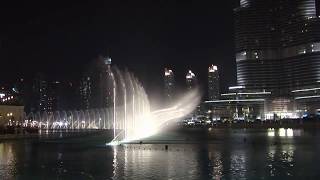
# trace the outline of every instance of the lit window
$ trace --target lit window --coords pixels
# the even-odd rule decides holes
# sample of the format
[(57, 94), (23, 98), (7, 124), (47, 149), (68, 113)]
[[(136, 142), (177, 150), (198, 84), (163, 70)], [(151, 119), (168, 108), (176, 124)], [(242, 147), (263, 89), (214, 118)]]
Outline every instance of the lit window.
[(298, 54), (305, 54), (306, 53), (306, 49), (302, 48), (304, 49), (299, 49), (298, 52)]
[(313, 52), (319, 52), (320, 50), (320, 43), (315, 43), (311, 45), (312, 51)]

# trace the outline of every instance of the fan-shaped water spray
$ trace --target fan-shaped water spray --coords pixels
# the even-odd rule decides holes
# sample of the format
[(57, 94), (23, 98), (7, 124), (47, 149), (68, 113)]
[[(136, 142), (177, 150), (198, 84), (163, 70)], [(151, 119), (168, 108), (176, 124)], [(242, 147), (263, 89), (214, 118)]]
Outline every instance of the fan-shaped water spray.
[[(200, 100), (200, 96), (197, 88), (188, 92), (181, 98), (176, 100), (172, 107), (156, 110), (151, 110), (149, 99), (145, 90), (139, 81), (129, 72), (122, 72), (117, 69), (112, 72), (114, 89), (113, 95), (114, 97), (114, 126), (114, 140), (108, 144), (117, 144), (122, 142), (126, 142), (143, 138), (150, 136), (160, 131), (163, 125), (169, 121), (181, 118), (193, 112)], [(120, 129), (115, 128), (120, 126)]]
[(116, 68), (109, 68), (106, 72), (106, 85), (103, 90), (106, 91), (106, 104), (105, 108), (84, 110), (45, 112), (31, 113), (25, 116), (24, 126), (29, 126), (38, 127), (42, 129), (112, 129), (114, 138), (110, 144), (116, 144), (120, 142), (126, 142), (143, 138), (150, 136), (163, 129), (163, 125), (169, 121), (181, 118), (193, 112), (200, 100), (198, 89), (190, 90), (182, 97), (172, 101), (172, 106), (161, 109), (154, 110), (150, 104), (148, 95), (140, 82), (132, 74), (127, 71), (121, 71)]

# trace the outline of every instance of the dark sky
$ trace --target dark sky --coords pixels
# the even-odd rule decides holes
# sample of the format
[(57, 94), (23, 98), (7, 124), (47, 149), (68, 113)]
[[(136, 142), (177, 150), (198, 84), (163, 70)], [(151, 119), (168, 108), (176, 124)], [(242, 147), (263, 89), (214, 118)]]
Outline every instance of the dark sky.
[(186, 73), (189, 68), (193, 70), (205, 87), (207, 80), (207, 67), (211, 64), (217, 64), (220, 68), (222, 87), (235, 84), (235, 67), (233, 37), (233, 14), (234, 0), (226, 0), (222, 1), (210, 0), (206, 1), (198, 0), (191, 1), (185, 0), (178, 1), (172, 0), (143, 0), (128, 1), (116, 0), (110, 1), (106, 0), (100, 1), (89, 0), (73, 1), (41, 1), (6, 1), (0, 3), (0, 56), (1, 62), (0, 83), (8, 83), (19, 77), (30, 78), (37, 72), (45, 72), (50, 79), (76, 79), (91, 61), (100, 53), (109, 51), (114, 63), (121, 68), (127, 67), (137, 75), (146, 86), (148, 90), (163, 88), (163, 67), (169, 67), (173, 69), (178, 81), (183, 82)]

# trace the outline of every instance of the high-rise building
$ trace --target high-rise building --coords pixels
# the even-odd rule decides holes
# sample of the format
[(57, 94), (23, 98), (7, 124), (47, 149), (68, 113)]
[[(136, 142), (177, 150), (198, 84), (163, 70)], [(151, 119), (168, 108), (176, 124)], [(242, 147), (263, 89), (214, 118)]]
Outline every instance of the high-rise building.
[(80, 93), (81, 109), (103, 108), (113, 106), (114, 79), (114, 72), (112, 71), (111, 64), (112, 62), (110, 57), (99, 56), (94, 62), (91, 68), (82, 79), (80, 83)]
[(320, 30), (320, 19), (317, 7), (319, 2), (316, 0), (240, 0), (240, 6), (234, 10), (235, 18), (235, 41), (236, 49), (237, 81), (238, 85), (243, 86), (248, 90), (261, 91), (270, 91), (272, 94), (270, 101), (271, 105), (269, 109), (272, 109), (273, 104), (284, 104), (287, 106), (297, 100), (307, 100), (320, 97), (320, 91), (314, 89), (319, 87), (320, 77)]
[(111, 68), (111, 65), (112, 61), (110, 57), (102, 57), (103, 59), (103, 66), (102, 70), (100, 74), (100, 79), (101, 91), (100, 95), (101, 99), (99, 107), (109, 107), (113, 106), (114, 97), (113, 96), (115, 85), (115, 77), (114, 73)]
[(190, 69), (186, 75), (186, 81), (187, 89), (191, 89), (195, 88), (195, 87), (197, 84), (197, 79), (195, 74), (194, 74)]
[(26, 84), (23, 78), (19, 78), (16, 82), (12, 88), (12, 90), (15, 94), (17, 96), (18, 100), (20, 103), (21, 104), (25, 105), (26, 99)]
[(320, 61), (317, 60), (320, 58), (320, 19), (316, 14), (316, 0), (270, 0), (266, 1), (260, 0), (241, 0), (239, 7), (235, 9), (235, 25), (237, 76), (238, 85), (244, 86), (248, 89), (261, 89), (270, 91), (274, 94), (281, 96), (287, 96), (292, 90), (316, 86), (320, 80)]
[(62, 88), (62, 83), (59, 81), (53, 81), (48, 84), (48, 89), (47, 106), (47, 112), (52, 112), (60, 110), (68, 110), (63, 108), (61, 108)]
[[(31, 106), (30, 111), (28, 108), (28, 111), (37, 112), (43, 112), (45, 111), (49, 113), (60, 110), (68, 110), (72, 108), (69, 106), (73, 102), (66, 98), (71, 96), (70, 92), (68, 95), (68, 93), (70, 88), (69, 87), (65, 87), (62, 82), (58, 81), (48, 81), (43, 74), (39, 73), (38, 73), (34, 79), (33, 81), (32, 90), (31, 96), (29, 101), (30, 101)], [(66, 101), (63, 103), (61, 102)]]
[(209, 100), (215, 100), (219, 99), (220, 95), (219, 74), (217, 66), (213, 65), (211, 65), (208, 69), (208, 92)]
[(170, 69), (165, 68), (164, 75), (164, 89), (165, 93), (166, 101), (169, 102), (171, 101), (173, 96), (174, 96), (175, 81), (173, 71)]
[(32, 111), (47, 111), (48, 109), (48, 84), (43, 74), (39, 73), (38, 73), (35, 78), (34, 80), (32, 89), (33, 93), (33, 99), (32, 97), (33, 106)]
[(90, 76), (86, 76), (82, 78), (80, 82), (80, 99), (81, 109), (85, 109), (86, 110), (91, 108), (91, 104), (92, 90), (92, 81)]

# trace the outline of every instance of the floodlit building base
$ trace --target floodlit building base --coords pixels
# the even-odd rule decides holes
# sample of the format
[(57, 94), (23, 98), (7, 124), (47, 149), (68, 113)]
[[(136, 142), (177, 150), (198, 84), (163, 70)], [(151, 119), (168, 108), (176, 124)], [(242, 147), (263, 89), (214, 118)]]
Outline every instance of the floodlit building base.
[(15, 125), (19, 122), (22, 122), (24, 115), (24, 106), (5, 105), (4, 105), (0, 105), (0, 126), (7, 125)]
[(295, 119), (305, 118), (311, 115), (316, 116), (320, 115), (320, 96), (317, 92), (320, 88), (292, 91), (292, 94), (285, 97), (274, 97), (271, 92), (261, 91), (249, 91), (244, 88), (246, 87), (239, 86), (229, 87), (230, 93), (221, 94), (221, 99), (218, 100), (206, 101), (201, 105), (204, 107), (201, 114), (205, 114), (214, 121), (216, 120), (227, 121), (254, 121), (259, 120), (263, 121), (268, 120)]

